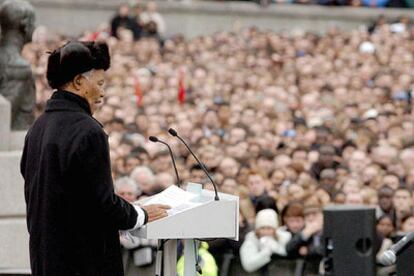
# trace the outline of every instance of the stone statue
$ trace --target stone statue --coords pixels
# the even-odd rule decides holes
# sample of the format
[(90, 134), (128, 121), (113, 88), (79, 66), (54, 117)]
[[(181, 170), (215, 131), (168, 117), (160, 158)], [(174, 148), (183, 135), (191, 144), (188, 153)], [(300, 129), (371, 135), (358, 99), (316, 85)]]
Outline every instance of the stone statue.
[(0, 48), (0, 94), (10, 101), (12, 109), (12, 129), (17, 130), (21, 130), (28, 129), (34, 119), (34, 112), (36, 97), (35, 83), (30, 64), (22, 58), (21, 52), (25, 44), (31, 42), (32, 35), (34, 28), (35, 15), (34, 9), (30, 3), (20, 0), (6, 0), (0, 7), (0, 25), (1, 29)]

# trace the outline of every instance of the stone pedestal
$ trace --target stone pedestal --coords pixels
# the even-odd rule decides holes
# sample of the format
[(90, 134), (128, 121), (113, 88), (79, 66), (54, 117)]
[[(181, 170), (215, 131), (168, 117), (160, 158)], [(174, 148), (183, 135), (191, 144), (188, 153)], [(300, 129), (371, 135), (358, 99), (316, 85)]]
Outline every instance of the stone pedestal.
[(26, 220), (23, 216), (23, 218), (4, 218), (0, 219), (0, 241), (2, 245), (0, 251), (0, 274), (2, 273), (2, 269), (6, 269), (15, 273), (19, 271), (24, 271), (28, 272), (30, 267), (29, 258), (28, 241), (29, 237), (26, 224)]
[(0, 152), (5, 151), (9, 149), (10, 136), (11, 118), (11, 106), (9, 102), (1, 95), (0, 96), (0, 148)]
[(11, 117), (11, 110), (9, 102), (0, 94), (0, 274), (15, 274), (26, 275), (30, 273), (29, 251), (28, 247), (29, 243), (29, 237), (26, 224), (26, 208), (24, 198), (24, 184), (23, 179), (20, 173), (20, 162), (26, 131), (10, 131)]
[[(24, 185), (22, 176), (20, 175), (20, 171), (19, 167), (20, 165), (21, 151), (8, 151), (6, 152), (0, 152), (0, 199), (0, 219), (3, 217), (10, 217), (14, 216), (19, 217), (24, 217), (26, 212), (25, 210), (24, 193)], [(2, 263), (0, 260), (0, 267)]]

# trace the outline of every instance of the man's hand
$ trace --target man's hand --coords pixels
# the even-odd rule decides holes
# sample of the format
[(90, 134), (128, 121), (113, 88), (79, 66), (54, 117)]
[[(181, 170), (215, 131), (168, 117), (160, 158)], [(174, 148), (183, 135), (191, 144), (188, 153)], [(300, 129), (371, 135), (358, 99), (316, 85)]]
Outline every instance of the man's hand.
[(300, 246), (299, 253), (301, 256), (306, 256), (308, 253), (308, 248), (306, 246), (302, 246), (301, 248)]
[(322, 222), (318, 221), (319, 220), (315, 220), (307, 223), (302, 233), (305, 239), (308, 239), (313, 235), (321, 231), (323, 227)]
[(168, 216), (167, 211), (167, 210), (171, 208), (171, 207), (167, 205), (157, 204), (152, 204), (154, 205), (141, 206), (141, 208), (145, 210), (147, 212), (148, 216), (148, 223)]

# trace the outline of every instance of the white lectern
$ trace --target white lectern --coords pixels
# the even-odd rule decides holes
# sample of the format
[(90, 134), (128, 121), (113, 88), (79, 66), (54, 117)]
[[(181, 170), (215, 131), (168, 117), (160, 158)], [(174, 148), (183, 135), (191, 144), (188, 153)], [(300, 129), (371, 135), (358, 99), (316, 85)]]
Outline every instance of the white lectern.
[(177, 251), (176, 242), (179, 239), (184, 240), (185, 248), (185, 276), (196, 276), (196, 252), (198, 251), (194, 246), (194, 239), (226, 238), (238, 240), (239, 236), (239, 197), (227, 194), (219, 193), (219, 201), (214, 200), (214, 192), (202, 189), (200, 198), (198, 199), (199, 205), (190, 209), (175, 214), (148, 224), (145, 226), (132, 232), (132, 235), (142, 238), (151, 239), (168, 239), (165, 245), (163, 259), (164, 259), (163, 276), (176, 276), (176, 271)]

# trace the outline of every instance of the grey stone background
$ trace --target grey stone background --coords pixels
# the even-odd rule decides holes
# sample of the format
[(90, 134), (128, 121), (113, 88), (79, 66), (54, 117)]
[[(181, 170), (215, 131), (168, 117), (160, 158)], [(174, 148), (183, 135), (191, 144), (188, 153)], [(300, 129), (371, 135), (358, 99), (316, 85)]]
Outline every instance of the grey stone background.
[[(297, 5), (272, 5), (264, 9), (253, 2), (220, 2), (192, 0), (170, 2), (158, 1), (160, 11), (164, 15), (167, 25), (167, 35), (181, 33), (188, 37), (193, 37), (206, 34), (210, 34), (222, 30), (232, 30), (236, 27), (253, 26), (277, 31), (282, 30), (291, 30), (297, 28), (319, 32), (324, 32), (329, 26), (336, 25), (345, 30), (350, 30), (371, 22), (381, 14), (394, 18), (405, 14), (414, 20), (414, 11), (407, 9), (387, 9), (365, 8), (309, 6)], [(101, 22), (107, 22), (114, 14), (119, 4), (128, 1), (112, 0), (30, 0), (36, 9), (37, 17), (37, 24), (44, 25), (54, 31), (70, 35), (79, 35), (83, 30), (96, 28)]]
[(28, 234), (25, 217), (26, 209), (24, 202), (24, 190), (23, 179), (20, 174), (19, 166), (20, 162), (22, 148), (26, 131), (11, 131), (11, 108), (10, 104), (4, 97), (0, 95), (0, 274), (4, 272), (29, 272)]

